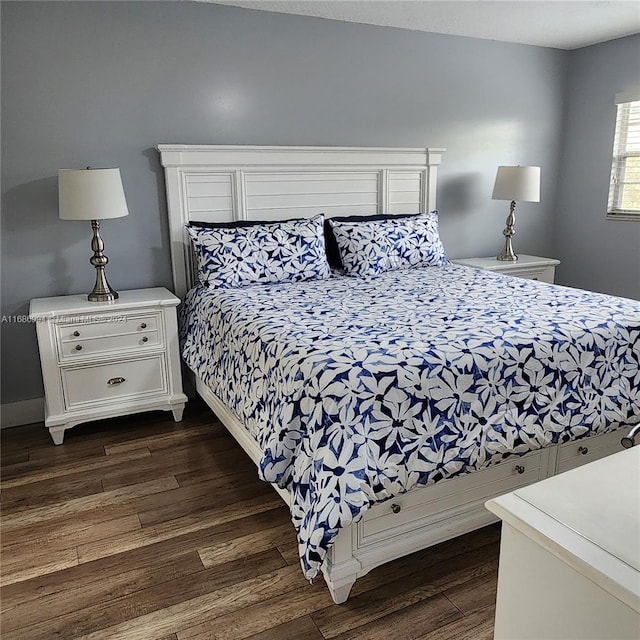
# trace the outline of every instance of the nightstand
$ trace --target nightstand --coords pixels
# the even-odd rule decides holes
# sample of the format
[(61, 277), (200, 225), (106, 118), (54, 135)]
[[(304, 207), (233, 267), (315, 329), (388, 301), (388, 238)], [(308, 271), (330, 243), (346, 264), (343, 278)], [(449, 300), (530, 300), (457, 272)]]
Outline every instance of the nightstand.
[(512, 262), (498, 260), (494, 257), (480, 258), (470, 258), (453, 260), (454, 263), (483, 269), (509, 275), (550, 283), (554, 283), (555, 273), (555, 267), (560, 264), (559, 260), (541, 257), (525, 255), (520, 255), (518, 261)]
[(86, 295), (73, 295), (31, 300), (30, 317), (36, 324), (45, 392), (45, 423), (55, 444), (62, 444), (65, 431), (83, 422), (152, 410), (171, 410), (176, 421), (180, 421), (187, 398), (182, 391), (176, 312), (180, 300), (163, 287), (120, 292), (120, 297), (114, 302), (97, 303), (88, 301)]

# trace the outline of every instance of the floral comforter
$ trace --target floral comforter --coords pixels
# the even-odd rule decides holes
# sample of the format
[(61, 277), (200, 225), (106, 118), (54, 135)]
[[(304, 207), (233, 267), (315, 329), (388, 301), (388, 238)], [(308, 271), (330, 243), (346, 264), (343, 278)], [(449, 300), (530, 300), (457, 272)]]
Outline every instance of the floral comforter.
[(182, 355), (187, 364), (240, 419), (264, 451), (259, 470), (262, 479), (291, 490), (291, 516), (297, 532), (303, 569), (308, 580), (314, 578), (338, 530), (359, 519), (369, 506), (416, 487), (486, 467), (505, 457), (640, 421), (640, 302), (500, 275), (463, 266), (449, 265), (390, 272), (367, 278), (336, 277), (321, 281), (259, 285), (230, 289), (193, 288), (181, 308)]

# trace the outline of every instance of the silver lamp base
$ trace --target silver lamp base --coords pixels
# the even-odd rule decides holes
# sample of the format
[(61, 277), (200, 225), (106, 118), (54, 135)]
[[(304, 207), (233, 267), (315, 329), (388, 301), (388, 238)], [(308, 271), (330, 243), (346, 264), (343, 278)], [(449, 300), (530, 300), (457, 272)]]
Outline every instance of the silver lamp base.
[(518, 257), (513, 250), (511, 238), (515, 235), (515, 207), (516, 203), (515, 201), (511, 201), (510, 211), (506, 223), (506, 227), (503, 232), (505, 239), (505, 245), (503, 251), (497, 256), (497, 260), (502, 261), (517, 261)]
[(105, 292), (100, 292), (95, 286), (92, 291), (87, 297), (90, 302), (109, 302), (114, 301), (119, 298), (119, 294), (114, 290), (110, 288), (107, 281), (107, 287), (109, 287), (109, 291)]
[(92, 220), (91, 223), (93, 234), (91, 245), (94, 253), (89, 262), (96, 268), (96, 281), (93, 289), (88, 295), (88, 301), (93, 302), (110, 302), (116, 300), (119, 296), (117, 292), (111, 288), (106, 278), (105, 269), (109, 259), (103, 254), (104, 244), (99, 232), (100, 224), (98, 220)]

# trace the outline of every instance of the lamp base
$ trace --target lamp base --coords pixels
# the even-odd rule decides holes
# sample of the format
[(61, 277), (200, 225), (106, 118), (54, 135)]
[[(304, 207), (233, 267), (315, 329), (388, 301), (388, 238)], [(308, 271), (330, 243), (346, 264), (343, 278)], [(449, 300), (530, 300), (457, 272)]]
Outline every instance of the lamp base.
[(119, 298), (119, 294), (114, 290), (104, 293), (96, 293), (94, 289), (87, 297), (88, 301), (93, 302), (110, 302), (114, 301)]
[(91, 224), (93, 232), (92, 242), (91, 244), (94, 254), (89, 261), (96, 269), (96, 279), (94, 287), (87, 297), (88, 301), (93, 302), (111, 302), (119, 298), (119, 294), (111, 288), (106, 278), (105, 269), (108, 259), (103, 252), (104, 248), (104, 244), (100, 235), (99, 230), (100, 224), (98, 220), (92, 220)]
[(505, 245), (502, 253), (497, 256), (497, 260), (502, 261), (518, 261), (518, 256), (514, 253), (512, 245), (512, 238), (515, 233), (515, 208), (516, 202), (512, 200), (509, 214), (507, 218), (506, 227), (503, 232), (505, 239)]
[(502, 261), (518, 261), (518, 256), (512, 252), (511, 254), (504, 252), (502, 253), (496, 257), (497, 260)]

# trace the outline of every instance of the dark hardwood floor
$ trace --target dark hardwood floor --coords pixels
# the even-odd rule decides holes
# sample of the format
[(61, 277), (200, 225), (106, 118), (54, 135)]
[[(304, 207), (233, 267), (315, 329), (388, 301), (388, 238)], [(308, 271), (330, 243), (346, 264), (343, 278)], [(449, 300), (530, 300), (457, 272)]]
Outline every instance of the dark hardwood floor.
[(253, 463), (199, 400), (188, 403), (183, 423), (175, 424), (170, 414), (150, 413), (81, 426), (67, 433), (64, 445), (55, 447), (42, 424), (2, 430), (1, 639), (70, 640), (77, 638), (131, 640), (202, 640), (206, 639), (299, 640), (407, 640), (479, 640), (492, 638), (500, 528), (492, 526), (379, 567), (356, 582), (347, 604), (334, 605), (320, 576), (312, 586), (304, 580), (298, 561), (294, 534), (285, 505), (271, 487), (258, 480)]

